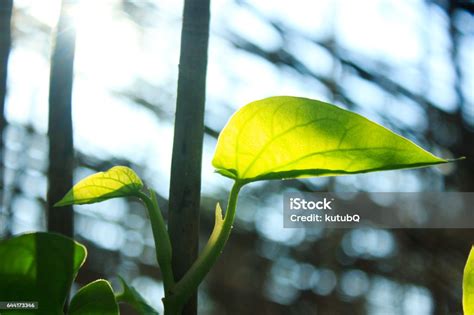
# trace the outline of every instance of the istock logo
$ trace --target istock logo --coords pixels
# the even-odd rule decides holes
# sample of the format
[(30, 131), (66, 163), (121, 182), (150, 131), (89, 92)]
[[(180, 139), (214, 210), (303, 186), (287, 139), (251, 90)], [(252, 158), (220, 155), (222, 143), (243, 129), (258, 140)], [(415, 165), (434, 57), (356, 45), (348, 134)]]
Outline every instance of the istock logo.
[(320, 225), (331, 227), (353, 227), (361, 222), (361, 216), (357, 206), (353, 205), (352, 202), (347, 203), (345, 199), (339, 200), (339, 196), (331, 193), (298, 193), (292, 192), (284, 194), (283, 199), (283, 226), (290, 228), (312, 227)]
[(303, 198), (290, 198), (290, 204), (289, 202), (290, 210), (332, 210), (331, 204), (334, 200), (333, 198), (329, 200), (328, 198), (323, 198), (322, 200), (316, 201), (308, 201)]
[(322, 226), (333, 228), (354, 228), (360, 225), (393, 228), (474, 228), (474, 212), (472, 206), (474, 202), (474, 192), (379, 192), (375, 193), (363, 192), (296, 192), (292, 191), (283, 193), (283, 228), (308, 228)]

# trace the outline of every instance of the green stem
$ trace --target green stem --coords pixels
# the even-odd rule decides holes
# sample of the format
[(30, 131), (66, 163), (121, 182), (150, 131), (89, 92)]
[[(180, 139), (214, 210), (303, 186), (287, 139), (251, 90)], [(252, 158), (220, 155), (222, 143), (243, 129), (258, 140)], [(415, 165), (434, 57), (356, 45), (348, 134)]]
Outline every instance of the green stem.
[(228, 204), (225, 216), (223, 221), (219, 205), (216, 211), (216, 222), (212, 233), (206, 245), (198, 258), (181, 280), (177, 282), (175, 286), (172, 290), (172, 294), (164, 298), (165, 309), (168, 306), (178, 310), (178, 315), (181, 308), (192, 295), (214, 264), (222, 252), (231, 232), (235, 216), (238, 194), (244, 183), (236, 181), (233, 186), (229, 196)]
[(138, 197), (143, 201), (148, 211), (152, 228), (155, 245), (157, 260), (160, 267), (163, 279), (163, 283), (166, 297), (171, 292), (175, 284), (171, 264), (171, 245), (168, 233), (159, 206), (157, 202), (155, 193), (151, 189), (149, 190), (151, 198), (141, 191), (138, 193)]

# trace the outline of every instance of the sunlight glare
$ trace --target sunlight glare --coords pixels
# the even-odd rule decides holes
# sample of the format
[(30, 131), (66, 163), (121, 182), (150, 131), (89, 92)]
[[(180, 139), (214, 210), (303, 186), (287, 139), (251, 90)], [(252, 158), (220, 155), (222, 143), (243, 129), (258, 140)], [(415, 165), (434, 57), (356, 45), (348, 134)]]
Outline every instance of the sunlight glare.
[(138, 59), (139, 52), (138, 47), (138, 33), (129, 20), (119, 17), (120, 13), (113, 9), (113, 1), (104, 1), (96, 2), (83, 0), (79, 3), (75, 17), (76, 39), (76, 60), (75, 68), (78, 75), (82, 75), (87, 74), (88, 80), (92, 80), (97, 84), (107, 87), (121, 87), (126, 86), (132, 82), (136, 66), (133, 62)]

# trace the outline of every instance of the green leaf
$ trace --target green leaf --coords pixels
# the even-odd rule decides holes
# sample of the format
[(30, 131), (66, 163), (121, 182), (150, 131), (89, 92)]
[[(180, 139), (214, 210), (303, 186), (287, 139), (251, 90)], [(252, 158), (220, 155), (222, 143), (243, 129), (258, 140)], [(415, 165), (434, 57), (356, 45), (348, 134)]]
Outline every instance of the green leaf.
[(135, 196), (139, 190), (143, 187), (143, 183), (136, 173), (130, 168), (123, 166), (115, 166), (107, 171), (94, 174), (82, 180), (73, 187), (60, 201), (55, 204), (56, 207), (77, 204), (87, 204), (99, 202), (113, 198), (131, 196)]
[(222, 213), (222, 209), (219, 203), (216, 204), (215, 215), (215, 221), (213, 229), (211, 234), (206, 245), (203, 250), (203, 252), (206, 252), (208, 247), (210, 248), (213, 247), (222, 231), (224, 222), (224, 218)]
[(359, 115), (324, 102), (303, 98), (283, 96), (269, 98), (250, 103), (234, 114), (221, 133), (219, 137), (213, 163), (218, 172), (225, 176), (245, 182), (260, 180), (320, 176), (329, 176), (408, 168), (420, 167), (449, 162), (426, 151), (407, 139)]
[(90, 283), (80, 289), (73, 298), (69, 307), (68, 315), (118, 315), (119, 311), (117, 303), (111, 286), (108, 281), (101, 279)]
[(141, 315), (159, 315), (159, 313), (152, 308), (136, 290), (132, 287), (127, 285), (123, 278), (119, 277), (121, 283), (124, 291), (116, 296), (118, 302), (124, 302), (129, 304)]
[[(42, 315), (50, 315), (63, 314), (63, 306), (73, 281), (79, 269), (86, 259), (86, 251), (85, 247), (70, 239), (57, 234), (47, 233), (31, 233), (0, 241), (0, 301), (38, 301), (39, 307), (32, 313)], [(12, 311), (7, 314), (25, 314), (25, 311)]]
[(474, 314), (474, 247), (472, 247), (464, 269), (463, 282), (463, 304), (464, 314)]

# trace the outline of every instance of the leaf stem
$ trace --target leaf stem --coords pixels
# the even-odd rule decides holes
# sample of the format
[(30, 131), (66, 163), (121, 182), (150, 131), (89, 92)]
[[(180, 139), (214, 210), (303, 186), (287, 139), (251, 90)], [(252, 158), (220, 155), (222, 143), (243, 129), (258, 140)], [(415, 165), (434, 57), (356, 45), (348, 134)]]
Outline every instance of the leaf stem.
[(160, 208), (157, 202), (155, 193), (150, 188), (149, 190), (151, 198), (141, 191), (138, 192), (138, 196), (143, 202), (147, 208), (150, 219), (155, 245), (157, 260), (160, 267), (163, 279), (163, 283), (165, 292), (165, 296), (171, 292), (175, 284), (171, 264), (172, 251), (169, 237)]
[(240, 190), (244, 183), (236, 180), (230, 192), (226, 213), (223, 220), (219, 205), (216, 210), (216, 222), (212, 233), (206, 245), (197, 259), (181, 280), (178, 281), (172, 290), (172, 294), (164, 298), (165, 309), (167, 305), (179, 310), (188, 300), (210, 270), (222, 252), (232, 230), (235, 214), (238, 196)]

